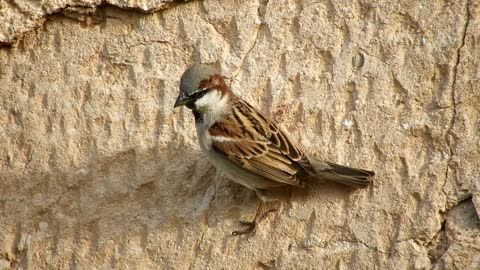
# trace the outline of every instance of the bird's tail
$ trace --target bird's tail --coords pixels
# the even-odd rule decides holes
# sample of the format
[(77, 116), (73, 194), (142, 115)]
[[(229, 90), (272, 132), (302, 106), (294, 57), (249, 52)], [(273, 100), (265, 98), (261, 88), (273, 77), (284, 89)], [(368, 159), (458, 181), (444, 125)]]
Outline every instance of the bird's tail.
[(373, 171), (371, 171), (344, 166), (333, 163), (328, 162), (324, 162), (316, 160), (310, 160), (311, 165), (312, 165), (315, 172), (313, 177), (320, 180), (327, 180), (336, 182), (341, 184), (346, 185), (357, 188), (362, 188), (368, 186), (375, 174)]

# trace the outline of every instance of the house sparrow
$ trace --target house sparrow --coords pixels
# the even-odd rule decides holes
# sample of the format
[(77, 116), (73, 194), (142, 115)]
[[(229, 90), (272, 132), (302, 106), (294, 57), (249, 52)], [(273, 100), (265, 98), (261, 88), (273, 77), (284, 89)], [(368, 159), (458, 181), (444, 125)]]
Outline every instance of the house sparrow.
[[(217, 169), (224, 171), (234, 181), (257, 192), (261, 200), (263, 190), (285, 186), (291, 186), (304, 187), (308, 181), (317, 180), (329, 180), (356, 188), (365, 187), (371, 182), (374, 172), (361, 169), (352, 168), (328, 162), (323, 162), (307, 157), (300, 147), (283, 132), (274, 121), (232, 92), (224, 79), (213, 66), (204, 64), (196, 64), (185, 71), (181, 78), (179, 95), (175, 103), (174, 108), (185, 105), (191, 110), (195, 118), (197, 135), (201, 149)], [(242, 234), (254, 231), (256, 223), (265, 216), (260, 214), (263, 203), (259, 208), (253, 222), (244, 222), (248, 226), (247, 230), (234, 232), (234, 234)]]

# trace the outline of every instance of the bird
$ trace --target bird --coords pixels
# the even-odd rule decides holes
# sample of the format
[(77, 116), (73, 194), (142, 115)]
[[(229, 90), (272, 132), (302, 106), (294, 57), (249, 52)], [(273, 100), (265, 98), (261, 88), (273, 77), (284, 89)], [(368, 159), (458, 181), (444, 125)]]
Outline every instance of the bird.
[(181, 75), (179, 93), (174, 105), (174, 109), (185, 105), (193, 113), (198, 141), (201, 149), (216, 169), (224, 172), (235, 182), (256, 192), (262, 202), (252, 222), (241, 222), (248, 227), (242, 231), (233, 231), (234, 235), (248, 234), (254, 232), (258, 222), (275, 209), (261, 213), (262, 206), (266, 200), (264, 194), (270, 189), (286, 187), (306, 187), (310, 181), (318, 180), (322, 181), (327, 180), (355, 188), (367, 187), (375, 175), (373, 171), (349, 167), (308, 157), (298, 144), (269, 117), (233, 92), (227, 84), (225, 78), (214, 65), (198, 63), (191, 66)]

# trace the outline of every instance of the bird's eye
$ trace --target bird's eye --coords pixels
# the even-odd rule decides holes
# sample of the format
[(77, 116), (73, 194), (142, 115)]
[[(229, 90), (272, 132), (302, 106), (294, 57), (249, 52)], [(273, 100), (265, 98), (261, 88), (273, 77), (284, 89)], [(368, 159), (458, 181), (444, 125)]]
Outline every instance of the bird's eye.
[(190, 97), (196, 100), (199, 99), (205, 95), (208, 91), (203, 90), (199, 90), (195, 92), (190, 95)]

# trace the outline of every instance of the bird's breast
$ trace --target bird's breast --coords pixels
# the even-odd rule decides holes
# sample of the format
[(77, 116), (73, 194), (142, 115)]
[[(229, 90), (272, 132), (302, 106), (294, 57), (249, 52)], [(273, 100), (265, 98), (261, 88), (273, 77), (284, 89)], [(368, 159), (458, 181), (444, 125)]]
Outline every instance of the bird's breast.
[(211, 146), (212, 140), (210, 135), (208, 131), (209, 125), (208, 127), (204, 121), (201, 121), (196, 124), (197, 136), (199, 143), (199, 144), (201, 148), (205, 153), (211, 150)]
[(217, 169), (225, 173), (234, 181), (250, 189), (256, 190), (259, 189), (266, 189), (285, 185), (279, 182), (270, 180), (248, 171), (231, 161), (221, 154), (216, 152), (212, 147), (212, 138), (210, 135), (208, 130), (212, 123), (201, 121), (196, 124), (198, 141), (203, 152)]

